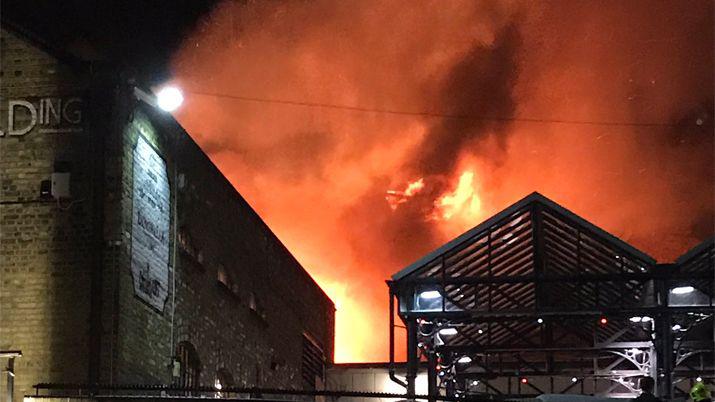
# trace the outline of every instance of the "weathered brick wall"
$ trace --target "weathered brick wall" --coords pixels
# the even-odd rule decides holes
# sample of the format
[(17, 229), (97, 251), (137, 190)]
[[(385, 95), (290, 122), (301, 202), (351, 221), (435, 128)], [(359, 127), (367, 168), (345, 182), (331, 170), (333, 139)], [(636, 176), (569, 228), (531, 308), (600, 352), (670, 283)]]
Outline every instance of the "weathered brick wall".
[[(31, 385), (40, 382), (85, 382), (89, 380), (91, 283), (93, 273), (101, 272), (101, 383), (173, 383), (171, 364), (178, 342), (189, 341), (197, 350), (201, 363), (201, 383), (212, 385), (220, 368), (232, 373), (236, 385), (302, 388), (301, 363), (304, 331), (321, 344), (330, 362), (333, 352), (334, 306), (287, 250), (184, 131), (170, 117), (138, 103), (126, 89), (119, 97), (110, 88), (102, 97), (114, 103), (113, 113), (85, 113), (83, 124), (72, 125), (70, 132), (56, 132), (64, 123), (42, 125), (42, 116), (34, 129), (21, 136), (0, 136), (0, 349), (21, 349), (24, 356), (16, 360), (16, 398), (32, 392)], [(171, 222), (168, 240), (170, 266), (166, 278), (168, 295), (162, 308), (138, 298), (131, 268), (134, 160), (133, 154), (140, 133), (166, 162), (170, 188)], [(24, 99), (38, 106), (41, 98), (83, 97), (93, 78), (82, 75), (17, 35), (2, 30), (0, 128), (5, 134), (9, 99)], [(49, 179), (59, 161), (70, 167), (72, 198), (58, 203), (39, 200), (40, 181)], [(101, 168), (94, 166), (91, 141), (99, 142), (105, 151)], [(96, 212), (94, 190), (102, 188), (104, 211)], [(103, 216), (103, 239), (92, 239), (100, 220), (95, 215)], [(29, 115), (20, 113), (15, 119), (20, 127), (30, 123)], [(92, 128), (102, 135), (93, 137), (86, 123), (94, 116)], [(174, 259), (174, 227), (180, 242)], [(105, 180), (92, 184), (97, 171), (103, 174)]]
[[(323, 345), (327, 358), (332, 360), (333, 346), (334, 308), (330, 301), (257, 215), (183, 130), (170, 119), (146, 109), (146, 113), (136, 110), (124, 134), (121, 202), (123, 229), (114, 236), (126, 238), (131, 231), (131, 156), (140, 133), (159, 150), (166, 162), (172, 190), (172, 200), (178, 201), (176, 215), (178, 240), (175, 298), (171, 292), (162, 313), (135, 297), (128, 267), (130, 250), (123, 241), (119, 287), (120, 307), (117, 373), (115, 378), (122, 382), (146, 381), (151, 378), (161, 382), (171, 382), (169, 364), (178, 342), (188, 341), (196, 348), (201, 362), (201, 384), (213, 384), (218, 369), (231, 372), (236, 385), (303, 388), (300, 372), (304, 331)], [(223, 283), (219, 282), (219, 270), (225, 271)], [(173, 340), (171, 330), (172, 311), (174, 311)]]
[[(24, 356), (15, 360), (16, 382), (16, 399), (31, 391), (31, 385), (39, 381), (87, 381), (87, 372), (90, 266), (92, 251), (88, 249), (92, 226), (90, 208), (90, 168), (87, 156), (89, 133), (86, 128), (81, 132), (46, 132), (56, 126), (40, 124), (41, 116), (33, 129), (21, 136), (11, 136), (8, 132), (8, 101), (19, 99), (29, 101), (37, 108), (42, 98), (65, 99), (83, 94), (85, 78), (56, 59), (18, 36), (3, 29), (0, 33), (0, 129), (5, 134), (0, 137), (0, 350), (21, 349)], [(72, 199), (60, 203), (39, 201), (41, 181), (49, 179), (58, 161), (70, 163)], [(25, 109), (18, 108), (17, 127), (23, 127), (30, 123), (30, 116)]]
[[(132, 102), (126, 103), (127, 99), (119, 99), (115, 109), (116, 117), (121, 124), (106, 143), (105, 220), (105, 239), (109, 246), (105, 251), (105, 274), (103, 278), (103, 352), (101, 381), (109, 383), (171, 383), (170, 359), (172, 355), (171, 348), (171, 311), (166, 304), (163, 311), (157, 311), (136, 296), (131, 268), (133, 195), (133, 153), (138, 133), (142, 132), (145, 139), (159, 150), (162, 156), (166, 154), (163, 136), (155, 131), (148, 122), (139, 115), (131, 112)], [(124, 93), (125, 98), (131, 95)]]

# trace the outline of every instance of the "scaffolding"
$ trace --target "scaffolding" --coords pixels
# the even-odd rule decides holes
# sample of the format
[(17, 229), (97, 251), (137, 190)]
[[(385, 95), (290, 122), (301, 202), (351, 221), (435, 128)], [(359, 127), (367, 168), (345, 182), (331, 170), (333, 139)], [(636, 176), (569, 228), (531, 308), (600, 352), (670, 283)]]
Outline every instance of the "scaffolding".
[(638, 396), (638, 379), (647, 375), (656, 379), (658, 395), (667, 399), (682, 396), (697, 379), (711, 383), (715, 377), (715, 331), (713, 297), (715, 290), (715, 238), (706, 241), (669, 264), (658, 264), (656, 260), (539, 194), (535, 192), (395, 274), (388, 283), (390, 296), (390, 365), (395, 359), (396, 315), (407, 331), (407, 376), (401, 380), (391, 370), (391, 378), (407, 387), (407, 393), (412, 395), (419, 362), (427, 362), (429, 395), (523, 397), (553, 393), (575, 393), (615, 397)]

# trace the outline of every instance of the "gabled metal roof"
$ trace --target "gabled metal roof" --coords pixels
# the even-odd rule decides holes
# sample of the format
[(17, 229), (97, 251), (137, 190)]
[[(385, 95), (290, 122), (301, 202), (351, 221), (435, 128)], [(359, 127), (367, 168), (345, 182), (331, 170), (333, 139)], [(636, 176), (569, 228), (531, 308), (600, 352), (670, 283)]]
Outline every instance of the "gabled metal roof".
[(686, 264), (695, 257), (696, 257), (702, 254), (707, 254), (709, 250), (711, 253), (710, 257), (712, 262), (712, 250), (715, 249), (715, 236), (710, 238), (695, 246), (682, 255), (675, 261), (677, 265), (682, 265)]
[(655, 259), (618, 238), (594, 225), (539, 193), (534, 192), (473, 228), (431, 252), (417, 261), (411, 264), (392, 276), (393, 280), (398, 281), (418, 272), (444, 256), (467, 246), (476, 239), (491, 231), (500, 230), (501, 225), (507, 223), (510, 218), (538, 204), (560, 216), (560, 220), (571, 228), (576, 228), (579, 232), (584, 232), (601, 242), (623, 251), (646, 265), (656, 265)]

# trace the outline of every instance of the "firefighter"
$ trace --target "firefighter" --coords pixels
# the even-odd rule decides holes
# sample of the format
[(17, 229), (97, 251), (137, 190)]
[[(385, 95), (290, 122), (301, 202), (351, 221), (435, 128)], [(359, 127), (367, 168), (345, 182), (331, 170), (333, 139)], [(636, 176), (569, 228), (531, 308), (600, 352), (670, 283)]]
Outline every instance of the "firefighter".
[(689, 394), (693, 402), (712, 402), (710, 390), (708, 388), (703, 382), (699, 381), (695, 383), (695, 384), (690, 391)]

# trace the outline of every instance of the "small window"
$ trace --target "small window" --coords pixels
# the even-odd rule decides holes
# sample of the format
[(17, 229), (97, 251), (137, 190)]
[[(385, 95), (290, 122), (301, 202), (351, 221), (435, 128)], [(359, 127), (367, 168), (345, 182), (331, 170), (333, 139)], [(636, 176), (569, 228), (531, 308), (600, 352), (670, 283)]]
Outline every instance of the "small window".
[(199, 386), (200, 382), (200, 371), (201, 363), (197, 353), (193, 345), (188, 342), (184, 341), (177, 344), (177, 359), (180, 366), (179, 385), (186, 388), (193, 388)]
[(255, 366), (255, 386), (259, 388), (262, 384), (264, 375), (263, 370), (260, 364), (256, 363)]
[(178, 242), (180, 249), (190, 256), (196, 259), (197, 251), (194, 246), (191, 238), (188, 232), (184, 228), (180, 228), (178, 235)]
[(226, 368), (222, 368), (217, 371), (216, 379), (214, 384), (216, 389), (219, 390), (226, 389), (232, 387), (234, 384), (233, 378), (230, 372)]
[(230, 272), (229, 272), (222, 263), (217, 266), (217, 282), (230, 292), (236, 297), (239, 297), (239, 292), (240, 290), (238, 284), (234, 279)]
[(228, 395), (225, 390), (230, 388), (234, 386), (234, 382), (231, 374), (226, 368), (222, 368), (217, 371), (216, 378), (214, 382), (214, 386), (217, 391), (214, 397), (221, 398)]
[(255, 293), (251, 291), (249, 294), (248, 301), (248, 306), (252, 311), (257, 312), (258, 312), (258, 304), (257, 299)]
[(222, 264), (219, 264), (217, 268), (217, 278), (218, 282), (225, 286), (229, 289), (231, 289), (231, 286), (230, 279), (227, 272), (225, 268)]

